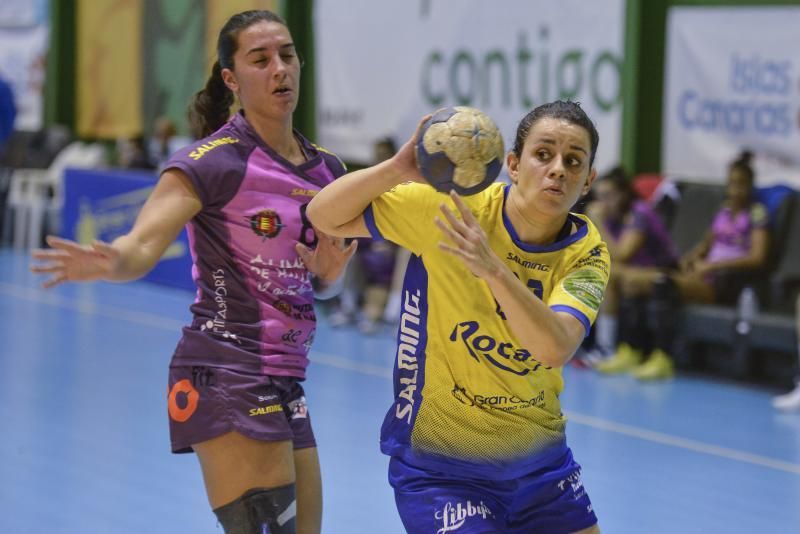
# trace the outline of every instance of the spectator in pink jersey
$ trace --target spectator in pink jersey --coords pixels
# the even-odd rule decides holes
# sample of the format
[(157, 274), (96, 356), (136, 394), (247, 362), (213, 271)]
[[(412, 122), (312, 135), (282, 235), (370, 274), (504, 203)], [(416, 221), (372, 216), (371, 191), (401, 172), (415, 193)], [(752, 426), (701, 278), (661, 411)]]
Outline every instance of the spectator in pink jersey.
[[(47, 240), (52, 249), (33, 252), (40, 262), (31, 270), (52, 276), (44, 284), (47, 288), (68, 281), (125, 281), (139, 278), (151, 269), (185, 225), (189, 233), (193, 262), (192, 275), (198, 289), (191, 324), (185, 327), (170, 364), (168, 407), (173, 452), (197, 452), (210, 504), (227, 534), (321, 532), (321, 487), (318, 457), (302, 385), (315, 330), (312, 285), (323, 290), (337, 282), (357, 246), (315, 232), (304, 213), (310, 197), (346, 171), (338, 158), (314, 145), (293, 128), (292, 116), (297, 104), (301, 64), (285, 21), (270, 11), (248, 11), (232, 16), (218, 34), (218, 57), (206, 86), (196, 96), (190, 108), (193, 129), (205, 138), (177, 152), (162, 168), (160, 180), (129, 233), (113, 241), (86, 246), (50, 236)], [(230, 109), (237, 98), (242, 110), (230, 118)]]
[(599, 367), (607, 372), (630, 372), (641, 380), (655, 380), (671, 377), (675, 372), (669, 350), (675, 334), (676, 306), (681, 302), (732, 304), (745, 284), (746, 274), (755, 272), (766, 265), (769, 238), (767, 210), (764, 205), (755, 201), (753, 197), (755, 176), (751, 164), (751, 153), (745, 152), (729, 166), (726, 199), (701, 242), (680, 259), (678, 269), (667, 273), (649, 268), (627, 268), (615, 273), (621, 296), (619, 322), (620, 344), (612, 360)]

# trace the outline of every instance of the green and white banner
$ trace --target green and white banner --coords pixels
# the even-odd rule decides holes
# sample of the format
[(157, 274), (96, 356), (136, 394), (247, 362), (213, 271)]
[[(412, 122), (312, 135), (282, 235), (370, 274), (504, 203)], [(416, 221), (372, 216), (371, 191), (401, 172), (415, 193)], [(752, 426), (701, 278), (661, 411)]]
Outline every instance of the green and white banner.
[(759, 186), (781, 181), (800, 188), (800, 25), (800, 7), (770, 7), (712, 8), (682, 7), (671, 9), (669, 15), (667, 61), (664, 103), (663, 168), (666, 173), (702, 181), (720, 182), (725, 180), (729, 163), (745, 148), (754, 151)]
[(316, 0), (314, 17), (316, 48), (319, 143), (348, 160), (370, 163), (374, 141), (389, 134), (400, 144), (410, 136), (422, 115), (447, 105), (468, 105), (482, 109), (499, 124), (508, 150), (520, 119), (533, 107), (559, 98), (579, 101), (597, 125), (601, 139), (596, 166), (601, 171), (619, 162), (621, 139), (621, 75), (623, 56), (625, 0), (504, 0), (500, 2), (481, 0), (420, 0), (399, 2), (391, 0), (351, 0), (345, 10), (337, 0)]

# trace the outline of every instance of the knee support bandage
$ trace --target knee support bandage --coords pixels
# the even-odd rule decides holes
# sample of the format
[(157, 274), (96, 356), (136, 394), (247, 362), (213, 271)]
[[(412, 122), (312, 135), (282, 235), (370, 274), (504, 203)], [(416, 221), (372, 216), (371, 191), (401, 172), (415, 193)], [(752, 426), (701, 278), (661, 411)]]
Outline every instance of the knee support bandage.
[(296, 527), (296, 510), (295, 484), (274, 488), (253, 488), (234, 501), (214, 510), (216, 515), (226, 534), (294, 534)]

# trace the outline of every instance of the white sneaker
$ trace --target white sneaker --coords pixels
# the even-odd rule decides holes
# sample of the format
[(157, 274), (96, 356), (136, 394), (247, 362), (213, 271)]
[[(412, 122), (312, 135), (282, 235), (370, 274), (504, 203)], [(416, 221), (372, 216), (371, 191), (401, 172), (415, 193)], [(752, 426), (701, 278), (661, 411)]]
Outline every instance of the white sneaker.
[(800, 410), (800, 384), (798, 384), (791, 392), (774, 397), (772, 401), (773, 407), (779, 410), (786, 411), (796, 411)]

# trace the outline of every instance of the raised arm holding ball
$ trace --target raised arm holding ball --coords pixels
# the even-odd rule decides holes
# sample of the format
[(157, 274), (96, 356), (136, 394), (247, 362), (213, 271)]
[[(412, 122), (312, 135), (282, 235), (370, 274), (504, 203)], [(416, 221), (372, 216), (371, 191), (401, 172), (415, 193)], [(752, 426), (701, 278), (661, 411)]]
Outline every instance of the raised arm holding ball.
[[(492, 165), (491, 151), (481, 150), (492, 128), (474, 117), (461, 121), (460, 113), (440, 112), (424, 119), (417, 132), (389, 161), (345, 175), (324, 188), (310, 203), (306, 214), (314, 225), (332, 236), (389, 239), (413, 253), (405, 275), (394, 377), (395, 399), (386, 416), (381, 433), (381, 450), (391, 457), (389, 473), (401, 519), (409, 532), (447, 532), (459, 525), (468, 532), (599, 532), (595, 515), (565, 437), (566, 422), (558, 400), (563, 387), (561, 369), (586, 335), (601, 303), (609, 274), (610, 257), (600, 235), (587, 218), (568, 212), (580, 196), (587, 193), (596, 175), (593, 164), (599, 138), (594, 125), (577, 103), (559, 101), (536, 107), (521, 120), (512, 149), (505, 157), (512, 184), (493, 183), (480, 176)], [(449, 123), (455, 116), (461, 125), (435, 137), (441, 144), (425, 142), (437, 122)], [(441, 191), (463, 186), (472, 195), (462, 198), (454, 191), (444, 195), (426, 183), (426, 178)], [(460, 185), (455, 179), (460, 168), (478, 161)], [(437, 164), (427, 157), (441, 150), (449, 156)]]

